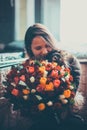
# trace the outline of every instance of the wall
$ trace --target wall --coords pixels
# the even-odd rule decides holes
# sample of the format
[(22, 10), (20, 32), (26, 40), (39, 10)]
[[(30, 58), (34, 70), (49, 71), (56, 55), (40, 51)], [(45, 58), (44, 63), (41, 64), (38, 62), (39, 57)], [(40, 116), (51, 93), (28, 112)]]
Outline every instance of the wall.
[(80, 92), (81, 90), (84, 94), (86, 98), (87, 96), (87, 62), (83, 62), (79, 63), (81, 64), (81, 69), (82, 73), (81, 74), (80, 87)]

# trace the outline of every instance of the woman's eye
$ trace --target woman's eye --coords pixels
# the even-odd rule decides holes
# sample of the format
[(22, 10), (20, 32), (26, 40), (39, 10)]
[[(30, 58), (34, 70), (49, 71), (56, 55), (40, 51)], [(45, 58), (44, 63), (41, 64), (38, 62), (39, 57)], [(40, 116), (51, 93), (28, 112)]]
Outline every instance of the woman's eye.
[(46, 48), (52, 48), (48, 45), (46, 45)]
[(39, 46), (34, 49), (39, 50), (42, 48)]

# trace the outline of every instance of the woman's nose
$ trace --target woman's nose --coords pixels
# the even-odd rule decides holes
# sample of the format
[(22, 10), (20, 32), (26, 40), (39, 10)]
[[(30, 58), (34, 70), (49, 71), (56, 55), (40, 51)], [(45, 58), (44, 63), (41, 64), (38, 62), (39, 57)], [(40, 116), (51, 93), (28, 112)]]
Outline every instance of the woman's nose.
[(45, 47), (42, 51), (43, 56), (44, 55), (48, 53), (48, 51)]

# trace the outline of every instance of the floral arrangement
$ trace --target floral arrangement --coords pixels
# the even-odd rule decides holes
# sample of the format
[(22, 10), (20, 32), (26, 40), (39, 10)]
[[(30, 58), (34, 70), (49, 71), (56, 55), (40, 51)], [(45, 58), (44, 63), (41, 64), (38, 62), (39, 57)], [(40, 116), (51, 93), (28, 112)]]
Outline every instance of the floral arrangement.
[(23, 109), (31, 113), (43, 112), (47, 110), (50, 111), (50, 110), (54, 111), (58, 111), (70, 106), (74, 103), (75, 89), (75, 84), (73, 80), (73, 77), (69, 68), (68, 68), (63, 65), (61, 66), (57, 64), (59, 63), (53, 62), (49, 62), (46, 60), (39, 61), (35, 60), (29, 60), (29, 59), (24, 62), (24, 63), (17, 65), (12, 66), (10, 70), (7, 74), (6, 76), (6, 80), (5, 85), (6, 85), (5, 90), (6, 90), (5, 95), (5, 97), (9, 99), (12, 104), (14, 104), (14, 109)]

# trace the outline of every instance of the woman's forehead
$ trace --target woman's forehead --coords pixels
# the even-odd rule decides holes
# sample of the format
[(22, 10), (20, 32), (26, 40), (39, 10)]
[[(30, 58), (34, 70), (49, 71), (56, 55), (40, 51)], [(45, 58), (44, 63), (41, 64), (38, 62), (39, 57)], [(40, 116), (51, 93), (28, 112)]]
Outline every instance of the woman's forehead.
[(47, 44), (47, 41), (41, 36), (37, 36), (33, 38), (32, 43), (32, 44), (37, 43), (39, 44), (40, 42), (40, 44), (43, 43)]

